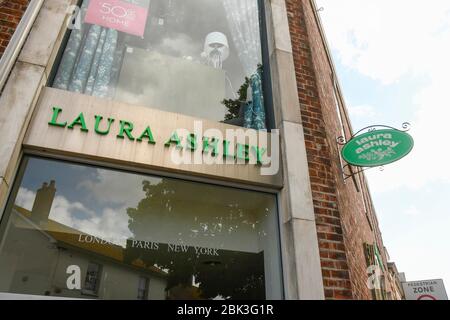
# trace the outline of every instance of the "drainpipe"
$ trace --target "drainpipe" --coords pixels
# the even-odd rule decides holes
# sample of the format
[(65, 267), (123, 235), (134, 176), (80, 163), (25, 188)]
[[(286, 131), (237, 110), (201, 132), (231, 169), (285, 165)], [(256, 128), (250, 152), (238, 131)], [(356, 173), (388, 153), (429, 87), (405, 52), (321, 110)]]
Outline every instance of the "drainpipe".
[(10, 41), (0, 61), (0, 91), (2, 91), (6, 81), (8, 79), (9, 75), (30, 31), (42, 6), (45, 0), (31, 0)]

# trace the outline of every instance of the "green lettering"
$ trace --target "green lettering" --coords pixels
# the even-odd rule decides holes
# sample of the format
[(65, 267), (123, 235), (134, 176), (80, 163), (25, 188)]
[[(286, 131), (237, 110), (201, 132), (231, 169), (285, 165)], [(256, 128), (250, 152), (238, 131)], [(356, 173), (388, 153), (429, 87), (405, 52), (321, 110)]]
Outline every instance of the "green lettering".
[(250, 160), (249, 155), (250, 150), (250, 146), (246, 144), (245, 145), (237, 143), (237, 147), (236, 158), (241, 160), (245, 160), (247, 162)]
[(131, 131), (132, 132), (134, 127), (133, 123), (126, 121), (120, 120), (120, 130), (118, 136), (117, 134), (117, 138), (124, 139), (124, 135), (125, 133), (129, 140), (134, 141), (135, 139), (132, 135)]
[(197, 136), (194, 134), (189, 134), (187, 138), (187, 147), (188, 149), (193, 151), (197, 150), (198, 145), (197, 140)]
[(176, 144), (177, 149), (178, 148), (182, 148), (181, 141), (181, 140), (178, 135), (176, 131), (175, 131), (170, 138), (165, 144), (166, 147), (170, 147), (172, 144)]
[(266, 153), (267, 149), (265, 148), (259, 148), (258, 146), (256, 147), (253, 146), (252, 148), (255, 152), (257, 160), (257, 164), (261, 165), (263, 164), (262, 159), (263, 155)]
[(109, 134), (112, 123), (116, 120), (109, 118), (108, 119), (108, 127), (106, 131), (101, 131), (99, 128), (101, 120), (102, 122), (103, 117), (101, 116), (95, 115), (96, 122), (95, 123), (95, 131), (96, 133), (101, 135), (105, 135)]
[(63, 110), (61, 108), (57, 107), (53, 107), (53, 113), (51, 121), (48, 124), (52, 126), (62, 127), (65, 128), (67, 124), (67, 122), (62, 123), (58, 123), (57, 120), (57, 119), (59, 115)]
[(211, 147), (212, 149), (212, 153), (211, 153), (213, 157), (217, 156), (219, 152), (218, 151), (218, 144), (219, 140), (216, 138), (211, 138), (211, 141), (209, 138), (205, 137), (203, 139), (203, 151), (204, 153), (208, 153)]
[(74, 129), (75, 126), (81, 126), (81, 131), (86, 132), (90, 131), (87, 128), (85, 120), (83, 113), (80, 113), (78, 117), (67, 127), (70, 129)]
[(150, 127), (148, 126), (137, 140), (138, 142), (142, 142), (144, 138), (148, 139), (148, 143), (150, 144), (154, 144), (156, 143), (155, 141)]
[(224, 140), (223, 143), (223, 157), (225, 158), (230, 157), (234, 157), (234, 155), (229, 152), (229, 148), (231, 143), (229, 142), (231, 141)]

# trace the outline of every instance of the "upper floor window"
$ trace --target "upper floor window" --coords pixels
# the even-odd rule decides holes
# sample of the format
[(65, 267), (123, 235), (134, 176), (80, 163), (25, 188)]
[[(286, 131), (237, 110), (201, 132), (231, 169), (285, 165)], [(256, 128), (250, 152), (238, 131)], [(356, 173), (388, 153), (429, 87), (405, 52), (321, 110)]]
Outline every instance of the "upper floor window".
[(88, 294), (97, 294), (99, 286), (100, 279), (101, 267), (99, 264), (95, 263), (89, 263), (87, 269), (84, 288), (84, 292)]
[(74, 92), (135, 104), (256, 129), (266, 129), (266, 119), (262, 86), (262, 60), (258, 0), (84, 0), (75, 23), (70, 26), (72, 30), (54, 78), (53, 87)]

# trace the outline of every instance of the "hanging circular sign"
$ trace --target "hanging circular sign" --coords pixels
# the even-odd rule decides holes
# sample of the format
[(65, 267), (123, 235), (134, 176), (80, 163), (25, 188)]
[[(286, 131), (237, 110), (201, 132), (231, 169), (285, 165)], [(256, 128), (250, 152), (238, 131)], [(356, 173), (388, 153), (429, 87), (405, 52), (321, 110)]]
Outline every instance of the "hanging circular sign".
[(345, 161), (352, 165), (360, 167), (376, 167), (386, 165), (398, 161), (407, 155), (412, 151), (414, 144), (413, 138), (407, 133), (399, 130), (389, 129), (383, 129), (369, 132), (355, 137), (345, 144), (342, 150), (342, 155)]

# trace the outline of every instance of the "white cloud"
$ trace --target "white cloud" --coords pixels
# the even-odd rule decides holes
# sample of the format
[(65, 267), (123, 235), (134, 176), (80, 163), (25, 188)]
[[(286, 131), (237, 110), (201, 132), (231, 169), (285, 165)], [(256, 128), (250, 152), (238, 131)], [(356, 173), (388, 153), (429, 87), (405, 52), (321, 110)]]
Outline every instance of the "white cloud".
[(161, 182), (160, 178), (125, 173), (118, 171), (97, 169), (95, 178), (90, 177), (78, 184), (77, 188), (83, 188), (89, 191), (94, 198), (99, 202), (103, 204), (114, 204), (131, 207), (136, 207), (141, 199), (145, 198), (145, 194), (142, 188), (142, 181), (147, 180), (155, 184)]
[(198, 46), (193, 39), (185, 34), (178, 34), (168, 37), (164, 38), (158, 46), (155, 51), (163, 53), (170, 54), (176, 56), (194, 56), (199, 54)]
[(119, 209), (103, 208), (100, 212), (95, 212), (87, 208), (81, 202), (71, 202), (62, 196), (56, 196), (53, 203), (50, 216), (50, 219), (80, 231), (84, 233), (119, 243), (125, 246), (127, 237), (128, 239), (132, 234), (128, 228), (128, 216), (124, 207)]
[(353, 117), (366, 118), (372, 118), (376, 116), (377, 114), (374, 107), (373, 107), (369, 105), (361, 105), (357, 106), (352, 106), (348, 107), (349, 114)]
[(415, 217), (420, 216), (421, 213), (420, 212), (416, 206), (411, 206), (407, 208), (404, 213), (405, 215), (411, 217)]
[(419, 73), (423, 72), (428, 73), (430, 69), (441, 69), (442, 54), (449, 51), (450, 41), (443, 41), (448, 38), (450, 2), (446, 0), (436, 0), (425, 2), (418, 0), (365, 0), (343, 0), (337, 1), (321, 0), (317, 2), (326, 9), (321, 14), (326, 25), (328, 38), (343, 64), (358, 71), (367, 76), (387, 84), (397, 81), (408, 72)]
[[(128, 217), (125, 207), (117, 209), (112, 209), (107, 207), (98, 212), (89, 209), (83, 204), (79, 202), (72, 202), (63, 196), (56, 195), (54, 199), (49, 216), (50, 219), (84, 233), (115, 242), (124, 246), (126, 245), (126, 239), (133, 235), (128, 228)], [(16, 204), (30, 210), (35, 199), (36, 193), (25, 188), (20, 188), (16, 201)]]
[(31, 211), (34, 203), (35, 196), (35, 192), (29, 190), (25, 188), (21, 187), (18, 192), (18, 193), (16, 197), (15, 204), (21, 207)]
[(415, 140), (415, 148), (412, 154), (398, 163), (387, 167), (383, 174), (375, 171), (368, 173), (373, 190), (377, 192), (389, 191), (401, 187), (421, 188), (428, 183), (437, 181), (450, 182), (450, 170), (446, 169), (450, 153), (450, 148), (445, 148), (445, 140), (450, 112), (450, 64), (448, 60), (450, 56), (450, 0), (436, 0), (424, 2), (420, 0), (339, 0), (321, 0), (317, 2), (326, 9), (321, 13), (328, 38), (341, 64), (385, 85), (396, 83), (402, 85), (405, 78), (420, 82), (419, 89), (410, 87), (413, 104), (408, 109), (404, 106), (402, 112), (413, 126), (412, 134)]

